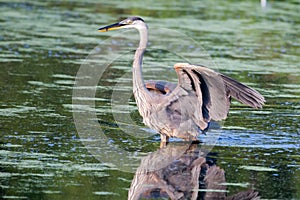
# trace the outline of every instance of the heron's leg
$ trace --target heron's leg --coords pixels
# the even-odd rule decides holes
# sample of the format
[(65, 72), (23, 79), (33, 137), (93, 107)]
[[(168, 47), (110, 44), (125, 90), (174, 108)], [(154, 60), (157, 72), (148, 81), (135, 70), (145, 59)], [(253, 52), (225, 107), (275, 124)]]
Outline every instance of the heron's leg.
[(167, 147), (166, 146), (169, 140), (169, 137), (163, 134), (160, 134), (161, 138), (160, 147), (161, 148)]
[(161, 140), (160, 145), (160, 149), (165, 148), (167, 144), (166, 142), (162, 142)]
[(164, 134), (160, 134), (161, 140), (161, 142), (167, 143), (169, 141), (169, 137)]

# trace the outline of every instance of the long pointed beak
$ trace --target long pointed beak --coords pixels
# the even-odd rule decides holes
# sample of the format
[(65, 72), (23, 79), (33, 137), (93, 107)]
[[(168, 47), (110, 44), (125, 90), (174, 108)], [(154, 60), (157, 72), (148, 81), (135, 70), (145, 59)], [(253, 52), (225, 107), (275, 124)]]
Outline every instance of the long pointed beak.
[(97, 30), (101, 32), (106, 32), (112, 30), (118, 29), (122, 27), (123, 25), (124, 24), (120, 24), (119, 22), (117, 23), (115, 23), (107, 26), (101, 27)]

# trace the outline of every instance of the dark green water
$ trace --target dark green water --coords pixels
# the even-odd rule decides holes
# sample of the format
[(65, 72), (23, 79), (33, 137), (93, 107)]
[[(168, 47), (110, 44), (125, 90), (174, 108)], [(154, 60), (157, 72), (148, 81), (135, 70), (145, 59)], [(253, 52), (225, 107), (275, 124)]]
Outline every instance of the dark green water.
[[(126, 199), (137, 164), (123, 166), (122, 154), (118, 158), (113, 150), (99, 147), (96, 152), (100, 154), (96, 156), (86, 144), (87, 139), (80, 136), (74, 122), (73, 111), (83, 115), (89, 108), (79, 105), (72, 105), (74, 98), (73, 88), (78, 70), (88, 62), (87, 56), (96, 51), (100, 57), (99, 62), (103, 61), (119, 48), (128, 47), (129, 53), (113, 61), (97, 85), (95, 98), (82, 100), (95, 102), (97, 122), (110, 143), (135, 155), (139, 158), (147, 153), (159, 151), (159, 138), (156, 134), (146, 138), (138, 138), (134, 135), (145, 132), (150, 134), (150, 130), (143, 126), (132, 98), (127, 106), (131, 117), (135, 123), (141, 126), (133, 130), (129, 123), (122, 125), (133, 133), (128, 134), (116, 123), (114, 113), (123, 113), (122, 108), (118, 107), (112, 112), (111, 99), (113, 91), (121, 92), (125, 90), (130, 93), (130, 78), (122, 75), (131, 73), (131, 60), (137, 37), (135, 31), (124, 34), (129, 40), (118, 40), (118, 36), (109, 37), (117, 33), (98, 33), (97, 29), (126, 17), (134, 15), (142, 16), (148, 24), (150, 33), (150, 46), (145, 56), (144, 79), (164, 79), (176, 81), (176, 75), (171, 65), (184, 59), (194, 63), (209, 64), (215, 69), (255, 88), (265, 96), (267, 102), (263, 109), (253, 110), (234, 101), (227, 120), (223, 124), (223, 130), (210, 131), (207, 135), (219, 134), (218, 141), (208, 156), (225, 171), (228, 196), (250, 189), (258, 191), (263, 199), (300, 199), (300, 61), (300, 34), (299, 1), (270, 1), (266, 9), (261, 8), (258, 1), (196, 1), (192, 2), (176, 1), (143, 2), (129, 1), (90, 1), (29, 1), (25, 2), (0, 1), (0, 120), (0, 194), (3, 199)], [(115, 89), (116, 80), (122, 80), (126, 86)], [(183, 39), (178, 38), (178, 34), (183, 34)], [(172, 30), (177, 31), (174, 39)], [(114, 45), (105, 45), (108, 41)], [(83, 91), (90, 90), (83, 88), (79, 89)]]

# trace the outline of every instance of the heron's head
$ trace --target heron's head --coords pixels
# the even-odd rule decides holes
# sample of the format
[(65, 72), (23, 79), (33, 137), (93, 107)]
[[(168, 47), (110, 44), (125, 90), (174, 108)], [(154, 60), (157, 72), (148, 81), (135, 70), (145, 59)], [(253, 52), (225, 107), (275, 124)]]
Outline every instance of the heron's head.
[(98, 31), (103, 32), (124, 28), (134, 28), (139, 29), (145, 27), (146, 27), (146, 25), (143, 19), (139, 17), (133, 16), (135, 17), (130, 17), (126, 19), (121, 21), (107, 26), (101, 27), (98, 30)]

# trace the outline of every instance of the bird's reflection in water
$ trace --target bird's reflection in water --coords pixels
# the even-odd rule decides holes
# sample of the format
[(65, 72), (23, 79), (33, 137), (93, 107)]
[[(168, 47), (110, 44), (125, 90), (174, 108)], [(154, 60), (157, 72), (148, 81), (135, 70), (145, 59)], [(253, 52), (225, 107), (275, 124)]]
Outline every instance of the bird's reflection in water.
[(250, 190), (236, 194), (232, 196), (227, 197), (225, 174), (224, 170), (215, 165), (204, 157), (198, 144), (175, 143), (171, 143), (155, 152), (154, 152), (143, 158), (141, 164), (137, 170), (131, 185), (128, 195), (128, 200), (147, 199), (170, 199), (174, 200), (195, 199), (216, 200), (220, 199), (233, 200), (255, 200), (260, 199), (257, 191)]

